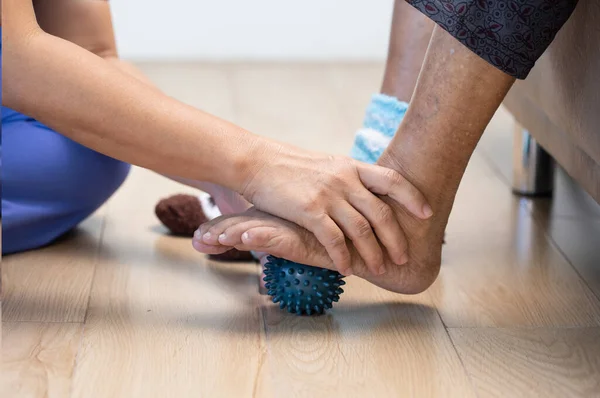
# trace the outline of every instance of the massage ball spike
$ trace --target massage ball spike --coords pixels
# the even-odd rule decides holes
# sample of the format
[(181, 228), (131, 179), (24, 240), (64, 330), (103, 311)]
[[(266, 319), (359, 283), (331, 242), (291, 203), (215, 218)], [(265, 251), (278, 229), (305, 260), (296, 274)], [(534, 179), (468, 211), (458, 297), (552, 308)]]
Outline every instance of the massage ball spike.
[(333, 303), (339, 301), (339, 296), (343, 291), (339, 286), (344, 285), (343, 276), (337, 272), (329, 270), (297, 263), (272, 256), (268, 256), (265, 266), (265, 281), (269, 278), (268, 294), (272, 297), (272, 301), (279, 304), (281, 309), (287, 308), (288, 312), (298, 315), (312, 315), (323, 314), (325, 310), (331, 308)]

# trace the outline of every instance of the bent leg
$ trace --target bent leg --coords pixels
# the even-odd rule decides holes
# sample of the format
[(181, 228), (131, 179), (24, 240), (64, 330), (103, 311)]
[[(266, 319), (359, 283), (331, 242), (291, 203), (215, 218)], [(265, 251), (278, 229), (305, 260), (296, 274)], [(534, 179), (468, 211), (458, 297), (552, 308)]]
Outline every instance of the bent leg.
[(113, 159), (82, 146), (28, 117), (6, 108), (2, 108), (3, 117), (2, 130), (2, 214), (3, 218), (2, 251), (5, 254), (38, 248), (51, 242), (70, 230), (90, 215), (111, 196), (124, 181), (130, 168), (128, 164)]
[(375, 163), (389, 144), (404, 117), (414, 90), (433, 30), (434, 23), (403, 0), (395, 0), (387, 59), (381, 90), (380, 93), (374, 94), (367, 108), (362, 127), (356, 134), (354, 144), (351, 151), (351, 157), (358, 160), (369, 163)]
[[(409, 110), (392, 142), (377, 163), (398, 171), (423, 192), (432, 206), (434, 215), (429, 220), (420, 220), (410, 216), (406, 210), (385, 197), (385, 201), (393, 208), (407, 237), (409, 244), (409, 262), (401, 267), (388, 262), (386, 273), (378, 276), (369, 274), (359, 256), (353, 255), (353, 269), (355, 274), (391, 291), (408, 294), (421, 292), (431, 285), (437, 276), (440, 268), (443, 234), (459, 184), (469, 159), (483, 131), (514, 81), (511, 77), (495, 68), (459, 43), (442, 29), (436, 27)], [(223, 233), (231, 240), (221, 242), (241, 249), (265, 251), (297, 262), (320, 266), (331, 264), (312, 236), (299, 227), (268, 215), (248, 212), (240, 216), (226, 217), (203, 226), (202, 232), (211, 228), (211, 233)], [(198, 239), (193, 243), (199, 251), (211, 250)]]
[(400, 101), (410, 102), (427, 50), (435, 24), (427, 17), (403, 0), (395, 0), (387, 60), (381, 89), (381, 93), (396, 98)]

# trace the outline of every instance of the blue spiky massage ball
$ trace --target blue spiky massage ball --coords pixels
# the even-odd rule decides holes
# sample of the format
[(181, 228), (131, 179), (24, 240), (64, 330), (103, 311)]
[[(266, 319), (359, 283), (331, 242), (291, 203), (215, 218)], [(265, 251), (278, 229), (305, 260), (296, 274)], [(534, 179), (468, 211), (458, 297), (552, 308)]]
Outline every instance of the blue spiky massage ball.
[(268, 256), (265, 266), (265, 277), (266, 287), (274, 303), (278, 303), (281, 309), (287, 308), (288, 312), (300, 315), (311, 315), (321, 314), (339, 300), (339, 295), (344, 292), (340, 286), (345, 285), (344, 276), (338, 272), (301, 264), (272, 256)]

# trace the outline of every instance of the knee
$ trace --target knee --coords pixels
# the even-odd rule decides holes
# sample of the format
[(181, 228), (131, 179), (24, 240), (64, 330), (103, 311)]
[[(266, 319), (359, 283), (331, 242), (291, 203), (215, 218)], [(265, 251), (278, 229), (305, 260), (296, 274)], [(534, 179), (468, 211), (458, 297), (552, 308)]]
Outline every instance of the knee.
[(78, 211), (90, 209), (99, 206), (119, 188), (127, 176), (130, 166), (127, 164), (89, 149), (34, 121), (22, 120), (3, 125), (3, 143), (12, 150), (3, 154), (2, 163), (4, 197), (20, 202), (35, 203), (44, 205), (55, 204), (57, 208)]
[(82, 211), (93, 212), (110, 198), (124, 182), (130, 170), (130, 165), (97, 153), (90, 153), (89, 156), (84, 157), (77, 163), (77, 167), (80, 168), (80, 172), (65, 172), (58, 178), (62, 183), (62, 188), (55, 192), (55, 199)]
[(93, 194), (88, 196), (91, 205), (100, 205), (113, 195), (126, 179), (130, 170), (130, 165), (111, 158), (106, 158), (101, 161), (99, 165), (97, 163), (91, 171), (93, 175), (88, 185), (90, 190)]

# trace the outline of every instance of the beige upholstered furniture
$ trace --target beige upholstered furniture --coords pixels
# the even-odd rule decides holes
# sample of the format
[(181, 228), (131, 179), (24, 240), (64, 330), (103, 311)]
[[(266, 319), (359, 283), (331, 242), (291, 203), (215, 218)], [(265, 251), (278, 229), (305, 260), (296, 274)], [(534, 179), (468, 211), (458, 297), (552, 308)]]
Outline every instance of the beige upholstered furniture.
[(515, 191), (534, 194), (548, 191), (549, 170), (552, 166), (552, 160), (538, 145), (548, 153), (600, 203), (600, 0), (580, 0), (573, 14), (526, 80), (517, 82), (506, 98), (504, 103), (517, 120), (515, 139)]

